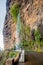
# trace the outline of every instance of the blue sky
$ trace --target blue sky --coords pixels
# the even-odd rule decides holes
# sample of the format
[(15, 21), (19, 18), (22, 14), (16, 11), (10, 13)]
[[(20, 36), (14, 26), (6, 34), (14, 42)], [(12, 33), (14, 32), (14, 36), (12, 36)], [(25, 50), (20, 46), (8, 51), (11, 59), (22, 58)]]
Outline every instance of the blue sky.
[(3, 31), (2, 33), (3, 29), (4, 22), (6, 11), (6, 0), (0, 0), (0, 47), (3, 48), (4, 48), (3, 39)]

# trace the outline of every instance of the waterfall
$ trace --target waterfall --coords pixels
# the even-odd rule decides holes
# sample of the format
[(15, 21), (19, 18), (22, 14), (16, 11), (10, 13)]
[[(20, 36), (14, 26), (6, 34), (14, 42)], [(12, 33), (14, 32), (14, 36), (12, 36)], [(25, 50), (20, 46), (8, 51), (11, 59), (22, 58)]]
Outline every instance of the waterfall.
[(20, 15), (20, 11), (17, 17), (17, 21), (16, 32), (16, 48), (17, 50), (21, 48), (19, 48), (20, 41), (19, 34), (20, 34), (21, 26), (21, 22)]

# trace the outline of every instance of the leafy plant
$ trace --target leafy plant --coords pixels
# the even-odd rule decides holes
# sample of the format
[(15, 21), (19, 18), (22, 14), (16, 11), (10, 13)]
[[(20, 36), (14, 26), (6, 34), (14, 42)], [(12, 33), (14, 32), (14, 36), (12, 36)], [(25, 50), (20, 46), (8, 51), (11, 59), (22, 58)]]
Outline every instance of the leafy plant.
[(35, 35), (35, 39), (38, 43), (40, 40), (41, 36), (39, 30), (37, 30), (39, 29), (35, 30), (34, 35)]
[(17, 17), (19, 12), (20, 6), (19, 4), (15, 4), (11, 7), (10, 11), (13, 17), (14, 22), (17, 22)]
[(40, 45), (43, 46), (43, 41), (41, 41)]
[(12, 58), (16, 57), (19, 52), (15, 52), (13, 51), (9, 53), (9, 57)]
[(38, 28), (37, 31), (36, 29), (34, 33), (35, 37), (35, 44), (37, 47), (37, 51), (41, 51), (38, 49), (40, 49), (41, 41), (40, 42), (41, 36)]

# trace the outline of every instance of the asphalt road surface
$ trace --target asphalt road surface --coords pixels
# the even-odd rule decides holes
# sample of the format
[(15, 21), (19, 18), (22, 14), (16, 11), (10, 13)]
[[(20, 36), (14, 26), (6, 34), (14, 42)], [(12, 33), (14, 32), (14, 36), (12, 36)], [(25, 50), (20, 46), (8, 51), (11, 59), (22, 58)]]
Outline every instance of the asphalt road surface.
[(25, 55), (25, 62), (19, 63), (19, 65), (43, 65), (43, 53), (41, 51), (40, 53), (36, 52), (26, 52)]

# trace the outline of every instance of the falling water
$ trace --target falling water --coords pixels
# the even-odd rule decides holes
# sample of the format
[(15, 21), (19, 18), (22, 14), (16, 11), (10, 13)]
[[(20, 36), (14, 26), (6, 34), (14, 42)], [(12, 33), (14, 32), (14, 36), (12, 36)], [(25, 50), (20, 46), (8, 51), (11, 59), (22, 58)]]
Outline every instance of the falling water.
[(17, 50), (21, 48), (19, 48), (20, 40), (19, 36), (21, 27), (21, 23), (20, 20), (21, 22), (20, 17), (20, 11), (17, 18), (17, 22), (16, 31), (16, 48)]

